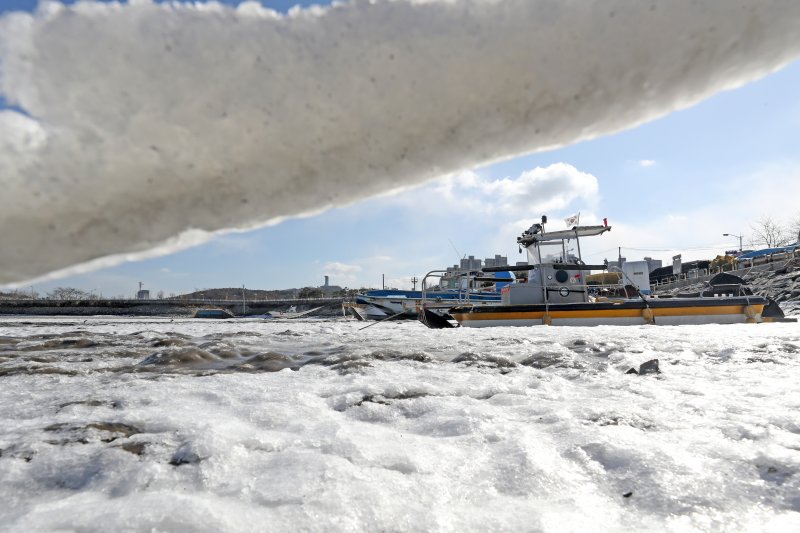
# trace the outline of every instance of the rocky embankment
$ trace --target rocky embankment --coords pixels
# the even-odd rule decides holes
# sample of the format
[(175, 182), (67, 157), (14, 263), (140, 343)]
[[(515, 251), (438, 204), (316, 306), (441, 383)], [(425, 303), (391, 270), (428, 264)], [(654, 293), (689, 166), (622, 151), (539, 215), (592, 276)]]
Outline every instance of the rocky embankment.
[(776, 271), (770, 271), (754, 272), (747, 274), (743, 277), (755, 294), (766, 296), (778, 302), (786, 315), (800, 316), (800, 260), (795, 260), (790, 262), (783, 268)]

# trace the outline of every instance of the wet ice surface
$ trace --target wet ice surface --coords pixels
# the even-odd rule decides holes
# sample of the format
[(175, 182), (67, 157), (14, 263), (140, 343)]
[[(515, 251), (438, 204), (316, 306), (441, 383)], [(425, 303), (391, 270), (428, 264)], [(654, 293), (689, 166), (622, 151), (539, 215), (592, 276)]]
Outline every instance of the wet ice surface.
[[(19, 531), (63, 529), (212, 530), (524, 530), (798, 530), (800, 526), (800, 327), (796, 324), (660, 327), (426, 329), (415, 322), (380, 324), (359, 332), (363, 324), (343, 320), (267, 322), (94, 318), (88, 319), (0, 318), (0, 521), (1, 529)], [(660, 359), (661, 375), (629, 376), (624, 371), (652, 358)]]

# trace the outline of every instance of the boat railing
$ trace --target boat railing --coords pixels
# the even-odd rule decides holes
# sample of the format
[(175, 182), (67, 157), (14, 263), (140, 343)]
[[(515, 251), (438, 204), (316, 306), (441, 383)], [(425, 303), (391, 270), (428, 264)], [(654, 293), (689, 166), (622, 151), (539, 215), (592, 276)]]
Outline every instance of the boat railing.
[[(571, 292), (585, 293), (585, 302), (600, 301), (623, 301), (642, 298), (636, 292), (626, 288), (626, 285), (619, 283), (614, 284), (597, 284), (587, 285), (585, 289), (582, 285), (574, 287), (566, 287)], [(483, 306), (490, 306), (500, 304), (496, 301), (482, 301), (474, 300), (468, 301), (464, 300), (461, 304), (443, 304), (429, 303), (424, 306), (430, 308), (466, 307), (473, 308)], [(545, 291), (549, 294), (558, 293), (565, 287), (557, 287), (551, 285), (535, 284), (525, 284), (528, 286), (537, 290)], [(553, 300), (549, 299), (546, 303), (553, 304)], [(651, 295), (642, 295), (650, 299)]]
[[(480, 290), (473, 284), (490, 281), (496, 283), (510, 283), (514, 281), (513, 279), (486, 277), (481, 274), (490, 270), (484, 269), (481, 271), (465, 271), (460, 273), (446, 270), (433, 270), (427, 273), (423, 278), (421, 284), (421, 306), (424, 307), (431, 301), (437, 300), (430, 297), (429, 278), (455, 277), (458, 281), (458, 288), (453, 291), (455, 295), (455, 299), (461, 304), (471, 301), (477, 301), (474, 297), (488, 294), (488, 292)], [(503, 269), (496, 267), (500, 270), (508, 270), (513, 267), (507, 267)], [(442, 291), (449, 291), (453, 289), (442, 289)]]
[[(432, 270), (424, 276), (421, 282), (421, 299), (423, 304), (429, 299), (428, 296), (429, 291), (428, 282), (428, 278), (438, 278), (440, 279), (446, 276), (452, 276), (454, 272), (446, 270)], [(460, 282), (457, 292), (456, 290), (457, 299), (460, 301), (469, 297), (469, 289), (465, 290), (461, 286)], [(461, 275), (457, 275), (459, 278)]]

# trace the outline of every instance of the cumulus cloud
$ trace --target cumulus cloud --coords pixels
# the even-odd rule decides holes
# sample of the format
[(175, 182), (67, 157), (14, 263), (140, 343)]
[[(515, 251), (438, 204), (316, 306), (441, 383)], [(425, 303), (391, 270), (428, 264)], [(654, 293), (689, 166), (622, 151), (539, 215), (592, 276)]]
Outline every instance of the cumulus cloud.
[(353, 264), (349, 264), (338, 262), (329, 262), (324, 265), (323, 269), (324, 275), (330, 276), (332, 283), (342, 285), (346, 283), (355, 281), (362, 270), (361, 266)]
[(642, 167), (648, 167), (653, 166), (656, 162), (655, 160), (647, 159), (643, 159), (639, 161), (639, 165)]
[(532, 212), (546, 212), (562, 210), (578, 198), (591, 203), (596, 201), (599, 190), (597, 178), (589, 173), (582, 172), (568, 163), (557, 163), (544, 167), (538, 167), (524, 172), (516, 178), (505, 178), (495, 181), (469, 180), (467, 187), (475, 187), (483, 193), (491, 206), (492, 198), (499, 209), (511, 216), (522, 215)]
[(234, 9), (216, 4), (149, 3), (44, 3), (36, 14), (11, 13), (0, 19), (0, 94), (27, 114), (6, 109), (0, 117), (0, 165), (3, 193), (0, 197), (0, 283), (18, 282), (54, 270), (93, 260), (85, 269), (189, 242), (183, 234), (250, 227), (348, 202), (505, 157), (563, 145), (633, 126), (775, 70), (800, 54), (800, 3), (781, 0), (677, 0), (653, 4), (631, 0), (548, 1), (544, 0), (374, 0), (278, 14), (251, 2)]
[(509, 220), (528, 216), (532, 213), (543, 213), (560, 211), (579, 202), (583, 207), (594, 205), (599, 197), (598, 178), (582, 171), (567, 163), (560, 162), (544, 167), (538, 167), (523, 172), (518, 176), (499, 179), (489, 179), (473, 171), (463, 172), (449, 176), (430, 186), (397, 197), (388, 201), (406, 204), (418, 211), (421, 207), (432, 213), (467, 212), (474, 214), (492, 215), (495, 219)]

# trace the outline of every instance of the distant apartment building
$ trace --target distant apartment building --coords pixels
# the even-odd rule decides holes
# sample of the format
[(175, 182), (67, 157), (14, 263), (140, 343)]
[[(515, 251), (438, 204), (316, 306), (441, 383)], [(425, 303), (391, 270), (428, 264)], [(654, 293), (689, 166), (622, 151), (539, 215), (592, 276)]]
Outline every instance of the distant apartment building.
[(490, 258), (485, 258), (484, 260), (478, 259), (471, 255), (461, 259), (459, 265), (453, 265), (452, 269), (471, 270), (479, 270), (485, 267), (495, 267), (508, 265), (507, 258), (508, 257), (495, 254), (495, 256)]
[(447, 267), (446, 272), (441, 281), (440, 286), (447, 289), (456, 289), (459, 285), (459, 274), (470, 271), (470, 272), (479, 271), (484, 268), (493, 267), (504, 266), (508, 265), (507, 256), (496, 254), (492, 258), (477, 259), (472, 255), (461, 259), (459, 264)]
[(461, 270), (478, 270), (482, 268), (482, 259), (477, 259), (473, 256), (471, 254), (468, 258), (461, 258), (459, 266)]
[(508, 264), (507, 257), (496, 254), (493, 258), (485, 258), (484, 263), (484, 267), (492, 267), (507, 266)]

